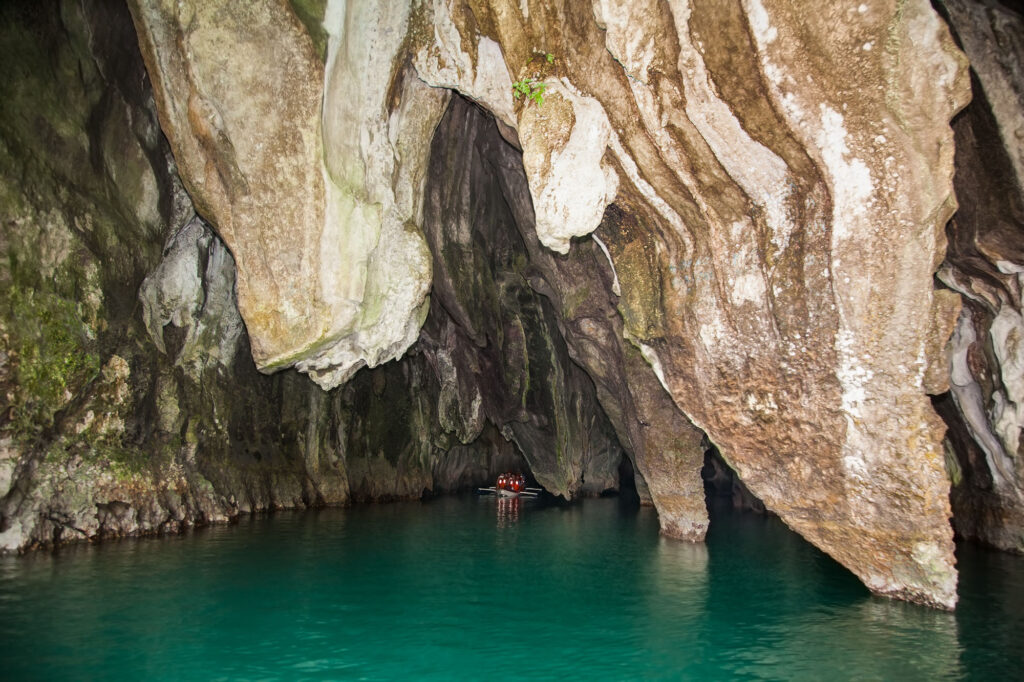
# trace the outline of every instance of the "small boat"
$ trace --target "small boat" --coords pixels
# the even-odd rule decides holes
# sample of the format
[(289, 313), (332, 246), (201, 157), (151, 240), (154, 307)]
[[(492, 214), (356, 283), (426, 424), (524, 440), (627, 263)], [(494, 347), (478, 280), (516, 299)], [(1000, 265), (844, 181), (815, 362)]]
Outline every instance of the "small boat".
[(495, 487), (499, 496), (508, 497), (518, 497), (525, 488), (525, 477), (520, 474), (508, 473), (499, 475)]
[(494, 494), (499, 497), (537, 497), (541, 490), (540, 488), (526, 488), (526, 478), (521, 474), (508, 472), (499, 475), (496, 482), (495, 486), (487, 488), (479, 488), (478, 492), (482, 494)]

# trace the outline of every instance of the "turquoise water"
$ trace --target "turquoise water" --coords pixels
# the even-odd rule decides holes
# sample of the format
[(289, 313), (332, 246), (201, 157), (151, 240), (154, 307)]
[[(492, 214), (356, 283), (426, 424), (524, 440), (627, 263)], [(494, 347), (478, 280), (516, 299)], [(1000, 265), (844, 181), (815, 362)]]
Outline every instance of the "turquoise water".
[(590, 500), (568, 507), (469, 497), (276, 515), (160, 540), (119, 541), (0, 561), (0, 679), (18, 679), (486, 679), (856, 679), (860, 680), (1023, 679), (1024, 667), (1024, 559), (961, 547), (961, 607), (955, 615), (871, 597), (850, 574), (786, 529), (778, 520), (739, 514), (716, 515), (705, 547), (660, 539), (653, 510), (630, 508), (613, 499)]

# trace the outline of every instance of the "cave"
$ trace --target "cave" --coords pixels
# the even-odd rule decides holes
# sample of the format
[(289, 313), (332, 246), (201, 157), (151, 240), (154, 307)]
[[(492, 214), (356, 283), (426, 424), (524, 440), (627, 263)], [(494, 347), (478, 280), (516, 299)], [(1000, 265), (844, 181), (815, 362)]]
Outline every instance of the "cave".
[[(433, 371), (441, 384), (430, 402), (438, 405), (439, 435), (473, 449), (482, 431), (502, 435), (525, 461), (533, 478), (551, 492), (570, 499), (578, 495), (596, 495), (618, 488), (617, 472), (624, 453), (590, 379), (574, 360), (563, 334), (564, 298), (576, 292), (559, 292), (556, 264), (537, 260), (540, 247), (533, 235), (532, 209), (520, 155), (501, 135), (493, 118), (467, 100), (455, 96), (438, 125), (431, 146), (425, 190), (424, 229), (433, 264), (430, 310), (413, 353)], [(502, 467), (491, 467), (471, 485), (492, 481)], [(434, 472), (446, 467), (443, 453)]]
[(762, 501), (752, 494), (742, 481), (723, 459), (715, 446), (708, 444), (705, 453), (701, 476), (704, 482), (704, 491), (709, 513), (709, 519), (712, 523), (717, 514), (730, 511), (752, 512), (758, 514), (771, 514)]
[[(316, 3), (254, 3), (250, 14), (217, 13), (196, 3), (188, 16), (135, 0), (98, 6), (56, 2), (3, 7), (6, 98), (0, 106), (0, 171), (4, 178), (3, 286), (0, 539), (5, 552), (122, 535), (167, 534), (266, 511), (424, 498), (473, 490), (511, 469), (565, 502), (619, 492), (655, 509), (663, 536), (701, 542), (715, 498), (777, 517), (881, 594), (948, 609), (957, 601), (952, 535), (1022, 552), (1020, 316), (1022, 199), (1019, 158), (1007, 137), (1019, 115), (1019, 14), (1002, 4), (920, 3), (904, 14), (877, 7), (889, 23), (852, 20), (860, 51), (807, 36), (831, 31), (824, 18), (718, 9), (700, 2), (687, 14), (563, 3), (537, 14), (534, 34), (486, 3), (468, 2), (462, 14), (416, 6), (391, 15), (357, 2), (332, 14)], [(816, 59), (794, 59), (789, 43), (814, 45)], [(630, 40), (668, 32), (679, 40)]]

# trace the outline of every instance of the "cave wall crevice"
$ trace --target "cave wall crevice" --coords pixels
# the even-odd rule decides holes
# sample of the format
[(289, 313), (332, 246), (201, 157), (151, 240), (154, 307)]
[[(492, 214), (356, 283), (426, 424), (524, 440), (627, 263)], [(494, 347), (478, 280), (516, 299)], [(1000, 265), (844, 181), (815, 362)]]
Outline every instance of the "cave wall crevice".
[(1021, 290), (1024, 284), (1024, 101), (1024, 15), (1001, 3), (943, 0), (939, 5), (971, 62), (972, 103), (953, 121), (957, 151), (954, 181), (959, 208), (946, 227), (949, 246), (937, 279), (963, 297), (963, 307), (950, 342), (950, 392), (936, 402), (948, 427), (947, 448), (955, 459), (952, 498), (955, 527), (960, 535), (1006, 550), (1024, 552), (1024, 356)]

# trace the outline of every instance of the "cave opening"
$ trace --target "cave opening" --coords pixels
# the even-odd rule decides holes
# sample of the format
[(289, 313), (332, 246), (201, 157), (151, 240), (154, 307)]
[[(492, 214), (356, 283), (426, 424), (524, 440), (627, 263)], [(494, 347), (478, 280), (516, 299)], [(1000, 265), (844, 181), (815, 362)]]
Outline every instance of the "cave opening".
[(739, 476), (725, 460), (716, 446), (705, 439), (705, 448), (704, 463), (701, 472), (708, 511), (712, 522), (717, 515), (729, 511), (747, 511), (759, 514), (770, 514), (763, 502), (747, 488)]
[[(380, 451), (382, 423), (389, 433), (390, 466), (407, 473), (411, 462), (428, 455), (414, 445), (426, 442), (433, 465), (429, 481), (421, 485), (430, 495), (490, 485), (502, 470), (518, 471), (558, 499), (611, 495), (657, 508), (662, 532), (681, 539), (702, 540), (707, 527), (708, 496), (699, 473), (705, 462), (705, 436), (680, 411), (639, 349), (626, 339), (615, 270), (607, 249), (621, 249), (642, 232), (626, 209), (610, 205), (594, 237), (576, 238), (568, 254), (558, 254), (540, 242), (521, 149), (502, 134), (494, 115), (455, 92), (432, 138), (425, 189), (422, 226), (433, 266), (430, 307), (417, 341), (404, 358), (383, 368), (363, 369), (343, 391), (358, 394), (346, 457), (353, 500), (384, 498), (372, 464), (358, 461)], [(401, 390), (382, 400), (397, 385)], [(373, 378), (391, 371), (388, 379)]]
[[(602, 404), (601, 388), (577, 361), (581, 350), (573, 345), (571, 326), (583, 320), (575, 315), (589, 298), (608, 297), (606, 276), (594, 263), (594, 249), (573, 249), (584, 254), (562, 258), (541, 246), (534, 231), (533, 209), (520, 151), (502, 137), (493, 115), (455, 93), (434, 134), (424, 192), (423, 227), (433, 266), (430, 306), (418, 340), (402, 360), (377, 368), (361, 370), (343, 392), (350, 396), (354, 412), (348, 447), (349, 484), (354, 500), (386, 497), (373, 473), (373, 454), (380, 453), (397, 471), (408, 471), (410, 463), (425, 456), (433, 462), (429, 480), (419, 483), (430, 494), (459, 491), (492, 484), (498, 473), (508, 470), (525, 474), (530, 482), (561, 498), (635, 492), (634, 466)], [(415, 482), (403, 492), (413, 494)]]

